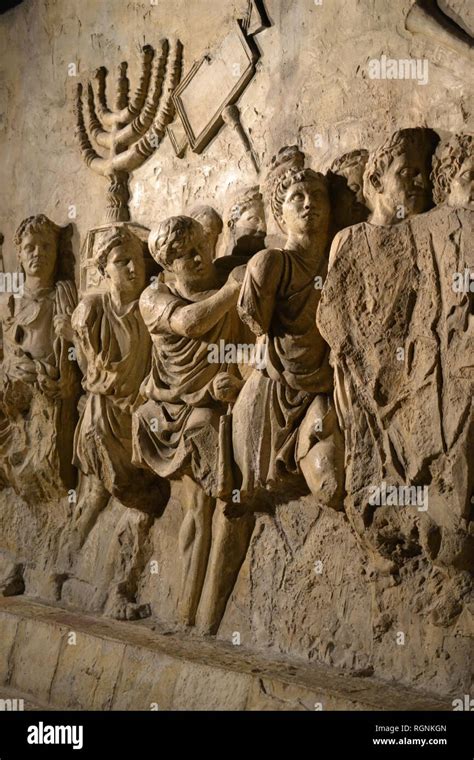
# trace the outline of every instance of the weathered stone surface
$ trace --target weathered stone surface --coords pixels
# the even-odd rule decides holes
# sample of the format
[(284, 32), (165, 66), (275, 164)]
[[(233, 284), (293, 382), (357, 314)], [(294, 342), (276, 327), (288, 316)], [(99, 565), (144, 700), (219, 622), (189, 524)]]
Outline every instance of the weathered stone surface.
[[(75, 710), (153, 709), (300, 710), (449, 708), (452, 699), (470, 692), (473, 649), (473, 296), (472, 220), (474, 197), (472, 99), (472, 13), (462, 0), (427, 4), (398, 0), (376, 10), (371, 0), (340, 0), (335, 23), (333, 4), (265, 2), (268, 19), (248, 0), (176, 0), (173, 5), (142, 0), (98, 6), (93, 0), (28, 0), (0, 18), (0, 230), (0, 691), (26, 695), (29, 703)], [(388, 488), (421, 489), (423, 500), (416, 504), (372, 501)], [(24, 281), (11, 288), (17, 264)]]
[[(63, 642), (55, 670), (50, 667), (57, 654), (57, 646), (52, 657), (45, 661), (43, 671), (35, 665), (27, 691), (21, 689), (23, 654), (36, 659), (44, 643), (40, 636), (27, 643), (24, 638), (18, 639), (18, 649), (8, 674), (0, 683), (0, 692), (5, 688), (21, 693), (34, 702), (54, 707), (66, 701), (69, 708), (103, 709), (105, 701), (109, 709), (161, 710), (172, 709), (265, 709), (288, 710), (340, 709), (405, 710), (448, 710), (451, 703), (364, 676), (348, 678), (338, 669), (317, 665), (309, 666), (288, 658), (256, 654), (246, 649), (181, 634), (170, 635), (169, 631), (145, 622), (135, 625), (105, 621), (22, 600), (0, 600), (0, 632), (7, 631), (12, 620), (25, 627), (30, 623), (41, 631), (48, 631), (53, 640)], [(76, 645), (66, 644), (71, 631), (76, 633)], [(105, 656), (98, 659), (94, 657), (101, 651)], [(78, 659), (72, 668), (71, 656)], [(79, 671), (87, 665), (79, 679)], [(90, 689), (84, 690), (85, 680)], [(20, 675), (15, 672), (18, 663)]]

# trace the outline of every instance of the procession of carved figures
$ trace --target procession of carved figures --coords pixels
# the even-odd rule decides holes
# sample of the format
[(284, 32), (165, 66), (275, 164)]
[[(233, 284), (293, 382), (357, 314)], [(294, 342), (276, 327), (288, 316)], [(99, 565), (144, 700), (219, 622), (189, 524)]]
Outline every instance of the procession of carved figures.
[[(285, 147), (272, 159), (263, 185), (238, 189), (223, 217), (211, 206), (203, 205), (153, 224), (150, 232), (123, 220), (103, 225), (93, 239), (92, 261), (100, 286), (76, 293), (70, 226), (62, 228), (42, 214), (22, 220), (14, 237), (24, 284), (22, 295), (3, 294), (1, 308), (3, 340), (0, 407), (0, 475), (3, 487), (12, 487), (26, 502), (51, 501), (78, 488), (70, 523), (64, 527), (57, 563), (64, 579), (74, 574), (75, 562), (111, 496), (141, 516), (134, 528), (141, 541), (167, 508), (171, 481), (180, 481), (183, 518), (179, 533), (180, 585), (178, 620), (205, 632), (216, 633), (249, 546), (258, 511), (274, 512), (280, 504), (312, 492), (319, 507), (345, 511), (360, 544), (380, 573), (398, 573), (406, 560), (418, 555), (442, 569), (453, 590), (454, 607), (468, 594), (474, 562), (472, 521), (474, 341), (472, 218), (474, 207), (473, 136), (462, 133), (442, 142), (430, 128), (398, 130), (371, 153), (361, 148), (341, 156), (326, 174), (312, 170), (297, 146)], [(136, 586), (129, 578), (115, 583), (108, 609), (116, 617), (131, 618), (146, 614), (135, 599)], [(266, 220), (271, 212), (281, 232), (281, 239), (266, 240)]]

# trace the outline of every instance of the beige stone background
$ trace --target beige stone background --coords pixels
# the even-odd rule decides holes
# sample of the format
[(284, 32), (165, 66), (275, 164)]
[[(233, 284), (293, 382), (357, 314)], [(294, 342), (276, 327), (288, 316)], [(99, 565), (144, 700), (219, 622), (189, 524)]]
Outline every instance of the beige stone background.
[[(310, 497), (279, 508), (275, 517), (259, 516), (252, 543), (218, 636), (230, 640), (233, 632), (240, 631), (242, 645), (293, 655), (408, 684), (427, 691), (458, 696), (469, 692), (469, 628), (462, 615), (449, 629), (434, 625), (431, 616), (443, 595), (443, 578), (413, 558), (398, 580), (374, 578), (343, 514), (327, 513)], [(396, 128), (426, 124), (443, 133), (472, 127), (472, 92), (467, 88), (473, 72), (460, 56), (406, 30), (403, 22), (412, 0), (312, 0), (267, 0), (266, 7), (274, 26), (256, 37), (262, 54), (256, 75), (239, 102), (243, 122), (262, 164), (283, 144), (299, 142), (316, 169), (324, 169), (341, 153), (360, 146), (370, 148)], [(155, 44), (161, 36), (178, 35), (184, 45), (185, 73), (207, 47), (215, 46), (246, 7), (246, 0), (159, 0), (155, 6), (146, 0), (31, 0), (0, 17), (0, 229), (5, 235), (4, 255), (7, 269), (14, 267), (13, 232), (23, 217), (42, 211), (59, 223), (67, 223), (69, 205), (77, 206), (74, 243), (77, 255), (87, 230), (104, 220), (106, 181), (84, 166), (74, 139), (72, 95), (77, 79), (68, 76), (68, 64), (76, 63), (80, 79), (104, 64), (112, 71), (121, 60), (130, 61), (129, 75), (133, 88), (140, 44)], [(150, 225), (197, 202), (209, 201), (222, 211), (231, 188), (256, 180), (255, 174), (234, 132), (224, 127), (200, 157), (188, 150), (183, 160), (177, 159), (168, 140), (133, 177), (131, 210), (135, 221)], [(0, 493), (0, 545), (27, 558), (27, 592), (41, 594), (40, 576), (59, 527), (68, 516), (64, 503), (48, 518), (55, 528), (45, 529), (45, 509), (30, 510), (8, 491)], [(144, 573), (139, 600), (150, 602), (156, 619), (173, 623), (177, 594), (177, 531), (181, 515), (178, 488), (152, 533), (148, 555), (158, 561), (159, 574)], [(99, 588), (107, 538), (123, 514), (123, 507), (114, 502), (102, 515), (87, 544), (82, 563), (82, 578), (65, 584), (65, 601), (89, 610), (94, 588)], [(396, 58), (429, 58), (429, 83), (425, 86), (412, 81), (375, 81), (368, 78), (367, 61), (382, 54)], [(395, 642), (399, 630), (407, 635), (404, 647)], [(316, 575), (313, 564), (321, 560), (324, 572)]]
[[(323, 0), (320, 6), (312, 0), (265, 0), (272, 27), (256, 37), (262, 54), (257, 74), (240, 100), (242, 122), (263, 165), (281, 145), (298, 142), (307, 152), (315, 168), (326, 168), (337, 155), (359, 146), (371, 147), (390, 131), (400, 127), (427, 124), (443, 132), (461, 129), (472, 120), (468, 82), (472, 80), (472, 67), (457, 54), (405, 29), (405, 16), (413, 0)], [(78, 79), (86, 78), (99, 66), (106, 65), (113, 80), (116, 65), (127, 59), (132, 87), (136, 79), (139, 45), (156, 44), (161, 37), (177, 35), (184, 45), (184, 73), (208, 49), (216, 45), (245, 10), (248, 0), (158, 0), (154, 6), (147, 0), (29, 0), (0, 17), (0, 230), (5, 236), (4, 252), (7, 268), (14, 266), (13, 232), (22, 218), (42, 211), (59, 223), (67, 223), (69, 205), (77, 206), (75, 249), (79, 249), (87, 229), (103, 221), (106, 180), (90, 171), (82, 161), (74, 137), (72, 95)], [(150, 225), (197, 202), (210, 200), (221, 211), (231, 188), (257, 179), (235, 133), (225, 126), (201, 156), (188, 150), (183, 160), (176, 157), (168, 139), (132, 179), (132, 211), (135, 221)], [(368, 61), (383, 54), (395, 58), (429, 58), (429, 83), (421, 86), (412, 80), (370, 80), (367, 70)], [(77, 64), (78, 78), (68, 76), (68, 64)]]

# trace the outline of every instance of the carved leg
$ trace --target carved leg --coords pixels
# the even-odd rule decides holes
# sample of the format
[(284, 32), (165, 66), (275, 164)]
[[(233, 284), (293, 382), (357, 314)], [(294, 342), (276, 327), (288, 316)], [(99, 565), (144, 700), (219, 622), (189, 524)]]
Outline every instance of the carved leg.
[(101, 482), (96, 476), (82, 476), (78, 501), (74, 515), (71, 530), (77, 535), (78, 549), (82, 548), (86, 540), (97, 521), (99, 515), (107, 505), (110, 495)]
[(198, 613), (198, 623), (199, 631), (204, 634), (215, 634), (218, 629), (226, 608), (227, 603), (236, 582), (240, 568), (246, 556), (255, 523), (255, 517), (253, 513), (245, 514), (239, 517), (229, 517), (224, 513), (225, 503), (219, 500), (213, 527), (213, 540), (207, 575), (201, 602)]
[(344, 439), (339, 427), (334, 407), (327, 396), (319, 395), (314, 399), (300, 428), (297, 450), (297, 459), (299, 467), (311, 492), (317, 497), (320, 503), (337, 510), (343, 509), (344, 484)]
[(137, 604), (136, 597), (140, 579), (149, 558), (148, 543), (149, 533), (153, 523), (153, 517), (149, 515), (127, 508), (118, 523), (110, 542), (105, 564), (104, 572), (105, 586), (108, 590), (104, 614), (109, 617), (122, 620), (133, 620), (150, 616), (151, 612), (149, 604)]
[(194, 625), (196, 613), (205, 577), (211, 542), (212, 518), (215, 504), (215, 500), (205, 494), (203, 490), (189, 476), (184, 476), (182, 483), (182, 493), (185, 512), (179, 535), (179, 548), (181, 560), (181, 572), (180, 599), (178, 612), (179, 620), (186, 625)]
[(65, 535), (59, 551), (59, 567), (65, 571), (71, 568), (77, 555), (80, 551), (97, 521), (99, 515), (107, 505), (110, 495), (96, 476), (88, 476), (82, 475), (79, 488), (78, 500), (69, 529)]

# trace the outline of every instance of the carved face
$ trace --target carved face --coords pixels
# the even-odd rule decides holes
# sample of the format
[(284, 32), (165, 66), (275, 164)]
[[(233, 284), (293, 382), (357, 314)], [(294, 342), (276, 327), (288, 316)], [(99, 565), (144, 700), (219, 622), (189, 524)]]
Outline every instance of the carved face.
[(257, 200), (249, 204), (237, 220), (233, 220), (230, 224), (232, 227), (235, 238), (239, 239), (247, 237), (265, 237), (266, 231), (266, 224), (263, 204)]
[(215, 248), (220, 234), (220, 230), (216, 222), (215, 216), (211, 211), (203, 210), (192, 217), (200, 223), (203, 228), (205, 235), (213, 251)]
[(212, 269), (212, 255), (210, 250), (203, 245), (199, 251), (192, 246), (180, 256), (174, 259), (171, 268), (177, 277), (184, 284), (199, 289), (199, 284), (208, 282)]
[(329, 221), (330, 205), (327, 190), (323, 184), (304, 180), (291, 185), (288, 189), (283, 203), (281, 220), (285, 231), (289, 234), (313, 234), (318, 231), (326, 233)]
[(465, 159), (458, 172), (452, 181), (449, 193), (447, 199), (447, 203), (449, 206), (474, 210), (474, 156), (470, 156)]
[(426, 211), (429, 207), (431, 199), (430, 170), (430, 161), (425, 152), (420, 150), (420, 146), (409, 145), (403, 154), (395, 157), (380, 179), (378, 191), (382, 193), (385, 204), (391, 208), (395, 213), (399, 207), (403, 207), (403, 217), (407, 218), (419, 213)]
[(346, 179), (347, 187), (354, 197), (356, 202), (365, 206), (365, 201), (363, 193), (363, 176), (366, 162), (361, 161), (338, 171), (337, 173)]
[(56, 266), (57, 252), (57, 243), (56, 238), (53, 232), (46, 229), (28, 232), (23, 235), (19, 252), (19, 261), (25, 273), (26, 277), (31, 277), (40, 278), (45, 281), (53, 281)]
[(366, 220), (369, 212), (364, 200), (363, 191), (363, 173), (364, 167), (361, 165), (341, 170), (331, 179), (334, 203), (333, 207), (336, 224), (338, 228), (343, 228)]
[(127, 295), (131, 298), (138, 298), (145, 286), (145, 266), (142, 253), (138, 246), (120, 245), (110, 251), (104, 271), (104, 275), (109, 282), (109, 287), (115, 287), (120, 294)]

